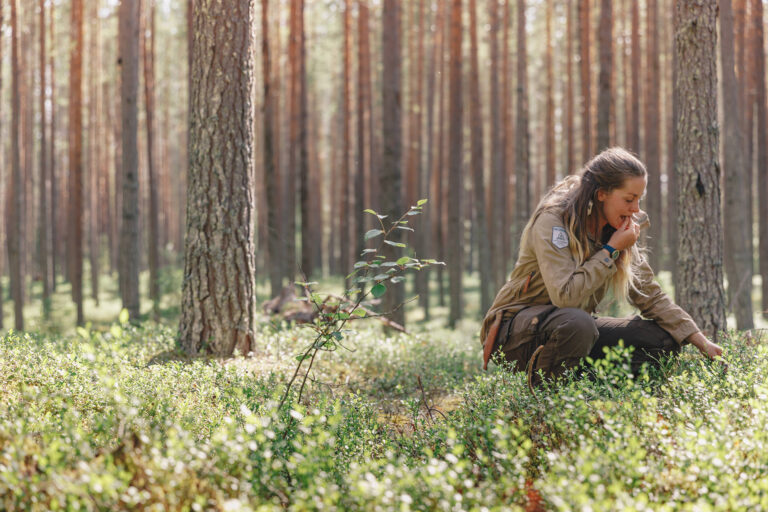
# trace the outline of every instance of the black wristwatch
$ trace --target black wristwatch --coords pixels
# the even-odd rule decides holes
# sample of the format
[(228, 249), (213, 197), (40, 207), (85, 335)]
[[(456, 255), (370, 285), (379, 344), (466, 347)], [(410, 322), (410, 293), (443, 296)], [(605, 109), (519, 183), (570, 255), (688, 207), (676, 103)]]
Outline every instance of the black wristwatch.
[(610, 255), (610, 256), (614, 261), (618, 259), (620, 255), (620, 251), (607, 244), (603, 244), (603, 249), (607, 250)]

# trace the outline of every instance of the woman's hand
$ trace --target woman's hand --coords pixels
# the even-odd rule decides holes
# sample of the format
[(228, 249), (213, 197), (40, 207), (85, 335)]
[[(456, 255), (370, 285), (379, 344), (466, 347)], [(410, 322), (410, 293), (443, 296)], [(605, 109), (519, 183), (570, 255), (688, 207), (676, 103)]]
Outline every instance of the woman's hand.
[(608, 241), (608, 245), (620, 251), (632, 246), (637, 242), (640, 232), (640, 228), (638, 224), (634, 222), (631, 218), (627, 218), (625, 222), (616, 230)]
[(688, 339), (703, 355), (710, 359), (714, 359), (719, 357), (722, 355), (723, 349), (717, 344), (712, 342), (700, 332), (690, 336)]

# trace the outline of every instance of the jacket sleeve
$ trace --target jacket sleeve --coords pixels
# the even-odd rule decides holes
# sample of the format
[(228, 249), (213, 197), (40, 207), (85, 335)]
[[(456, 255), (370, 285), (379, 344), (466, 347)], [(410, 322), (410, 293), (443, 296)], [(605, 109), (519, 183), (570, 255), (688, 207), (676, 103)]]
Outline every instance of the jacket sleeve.
[(569, 247), (562, 241), (555, 243), (556, 237), (565, 233), (565, 229), (562, 220), (555, 213), (543, 212), (533, 225), (528, 235), (533, 249), (548, 293), (552, 304), (558, 307), (581, 307), (617, 270), (613, 260), (602, 251), (598, 251), (582, 264), (578, 264), (572, 256)]
[(688, 313), (674, 303), (668, 295), (662, 291), (661, 287), (655, 279), (651, 268), (647, 261), (643, 261), (639, 267), (636, 275), (635, 284), (637, 290), (629, 289), (629, 300), (637, 307), (644, 318), (655, 320), (659, 326), (668, 332), (680, 345), (691, 335), (700, 330)]

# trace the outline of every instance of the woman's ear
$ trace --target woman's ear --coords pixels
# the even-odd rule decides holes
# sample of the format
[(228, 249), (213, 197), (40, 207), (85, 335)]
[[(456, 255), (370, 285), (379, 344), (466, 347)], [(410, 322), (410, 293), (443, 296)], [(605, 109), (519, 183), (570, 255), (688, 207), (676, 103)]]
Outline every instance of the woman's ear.
[(603, 189), (601, 188), (596, 191), (596, 196), (597, 201), (601, 202), (605, 201), (605, 200), (607, 196), (607, 192)]

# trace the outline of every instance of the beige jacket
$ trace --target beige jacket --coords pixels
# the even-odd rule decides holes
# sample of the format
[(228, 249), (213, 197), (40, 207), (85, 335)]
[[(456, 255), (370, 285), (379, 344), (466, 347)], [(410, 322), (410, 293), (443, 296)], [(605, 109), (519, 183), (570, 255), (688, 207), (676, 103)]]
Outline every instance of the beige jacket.
[[(581, 265), (571, 254), (567, 232), (560, 212), (544, 211), (535, 220), (520, 248), (518, 260), (510, 278), (498, 293), (483, 322), (480, 339), (483, 343), (499, 313), (512, 315), (527, 306), (550, 304), (563, 308), (568, 307), (581, 308), (592, 315), (608, 289), (609, 280), (617, 271), (616, 265), (601, 249), (602, 243), (593, 243), (592, 256)], [(642, 317), (654, 320), (680, 344), (699, 330), (691, 317), (671, 300), (654, 279), (653, 271), (646, 261), (642, 264), (634, 285), (641, 294), (631, 290), (628, 297), (631, 304), (638, 308)]]

